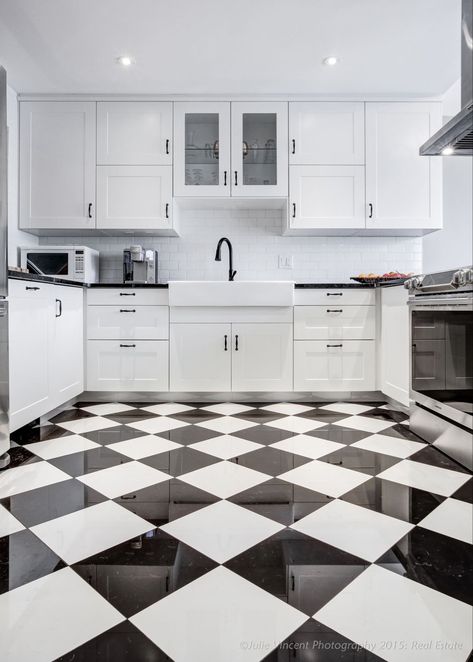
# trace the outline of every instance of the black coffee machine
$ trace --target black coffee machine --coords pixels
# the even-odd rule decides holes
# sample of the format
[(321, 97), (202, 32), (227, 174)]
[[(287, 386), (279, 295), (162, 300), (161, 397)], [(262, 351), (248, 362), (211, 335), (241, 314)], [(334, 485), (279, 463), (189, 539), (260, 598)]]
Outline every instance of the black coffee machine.
[(123, 251), (123, 277), (124, 283), (156, 284), (158, 280), (157, 276), (158, 270), (158, 256), (157, 251), (144, 248), (140, 246), (131, 246), (130, 248)]

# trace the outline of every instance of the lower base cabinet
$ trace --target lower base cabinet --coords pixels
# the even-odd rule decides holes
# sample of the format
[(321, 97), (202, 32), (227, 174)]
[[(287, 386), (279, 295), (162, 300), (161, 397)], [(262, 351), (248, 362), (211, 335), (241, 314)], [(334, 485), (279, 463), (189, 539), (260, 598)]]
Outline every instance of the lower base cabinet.
[(107, 340), (89, 340), (87, 344), (87, 391), (168, 391), (168, 341)]
[(294, 391), (366, 391), (375, 390), (376, 382), (375, 342), (370, 340), (359, 341), (295, 341), (294, 346)]

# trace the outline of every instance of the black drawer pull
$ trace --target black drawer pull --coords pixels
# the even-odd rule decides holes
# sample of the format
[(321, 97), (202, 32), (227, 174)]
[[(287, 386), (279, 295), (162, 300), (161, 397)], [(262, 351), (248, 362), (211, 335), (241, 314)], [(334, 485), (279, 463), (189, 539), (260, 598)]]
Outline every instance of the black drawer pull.
[(368, 206), (369, 208), (369, 216), (368, 216), (370, 219), (373, 218), (373, 204), (371, 203), (370, 202)]
[[(60, 299), (56, 299), (56, 317), (61, 317), (62, 315), (62, 302)], [(59, 309), (58, 311), (57, 304), (59, 304)]]
[(292, 218), (296, 218), (296, 203), (293, 203), (293, 211)]
[(234, 185), (237, 186), (238, 184), (238, 171), (235, 170), (234, 173)]
[(327, 344), (326, 347), (329, 348), (339, 348), (343, 347), (343, 344)]
[(88, 218), (91, 219), (92, 217), (92, 205), (93, 207), (92, 203), (89, 203), (88, 208)]
[(136, 293), (120, 293), (120, 296), (136, 296)]
[(40, 287), (37, 287), (27, 286), (24, 288), (28, 291), (39, 291), (40, 289)]
[(169, 219), (169, 203), (166, 203), (165, 208), (165, 218), (168, 219)]
[(165, 145), (165, 149), (166, 155), (169, 155), (170, 151), (169, 153), (169, 147), (170, 143), (169, 139), (166, 139)]
[(235, 335), (235, 351), (239, 351), (239, 334)]
[(224, 336), (224, 351), (228, 351), (228, 336), (226, 333)]
[(120, 313), (136, 313), (136, 309), (120, 309)]
[(227, 172), (225, 169), (224, 174), (224, 183), (223, 181), (224, 186), (227, 186)]
[(343, 293), (327, 293), (326, 296), (343, 296)]
[(296, 152), (296, 143), (295, 139), (292, 139), (292, 154), (294, 155)]
[(135, 348), (136, 346), (136, 344), (120, 344), (120, 348)]
[(343, 311), (343, 309), (327, 309), (326, 312), (329, 313), (342, 313)]

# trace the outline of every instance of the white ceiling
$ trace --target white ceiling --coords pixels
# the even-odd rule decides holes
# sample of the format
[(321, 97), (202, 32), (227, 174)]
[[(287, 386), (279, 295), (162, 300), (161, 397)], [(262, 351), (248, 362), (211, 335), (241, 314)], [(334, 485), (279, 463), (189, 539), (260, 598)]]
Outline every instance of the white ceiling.
[[(19, 92), (186, 94), (269, 94), (352, 95), (435, 95), (443, 93), (460, 75), (460, 0), (0, 0), (0, 63), (7, 68), (10, 84)], [(116, 65), (115, 57), (131, 53), (137, 63), (129, 70)], [(340, 64), (333, 68), (321, 65), (321, 58), (332, 54), (340, 56)]]

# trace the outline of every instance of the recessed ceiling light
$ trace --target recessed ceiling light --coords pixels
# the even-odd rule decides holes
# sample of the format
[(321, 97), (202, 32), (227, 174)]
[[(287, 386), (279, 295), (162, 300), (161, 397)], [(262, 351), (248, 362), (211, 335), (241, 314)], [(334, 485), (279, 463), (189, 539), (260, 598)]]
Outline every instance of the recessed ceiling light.
[(339, 60), (337, 56), (328, 56), (323, 59), (323, 64), (329, 66), (335, 66), (337, 63), (338, 65)]
[(442, 155), (447, 156), (451, 155), (455, 152), (454, 151), (453, 147), (449, 146), (447, 146), (441, 151)]
[(125, 67), (128, 67), (132, 65), (134, 61), (132, 57), (125, 55), (124, 55), (117, 58), (117, 62), (121, 65)]

